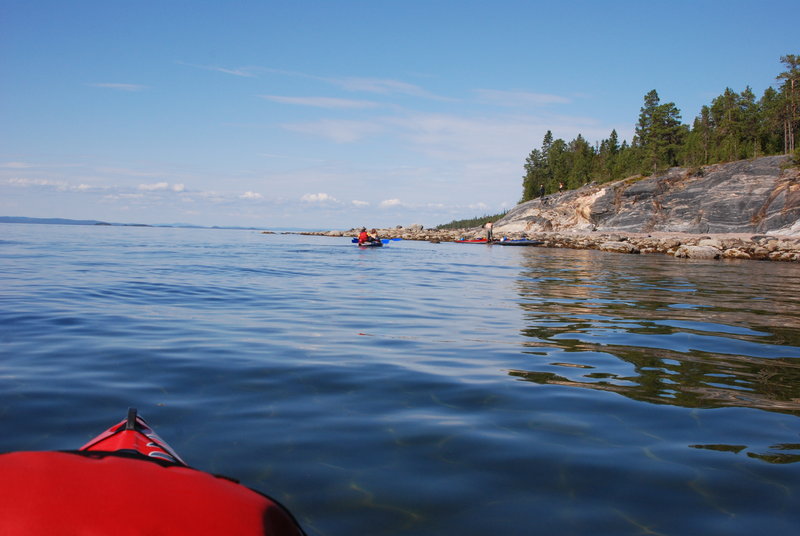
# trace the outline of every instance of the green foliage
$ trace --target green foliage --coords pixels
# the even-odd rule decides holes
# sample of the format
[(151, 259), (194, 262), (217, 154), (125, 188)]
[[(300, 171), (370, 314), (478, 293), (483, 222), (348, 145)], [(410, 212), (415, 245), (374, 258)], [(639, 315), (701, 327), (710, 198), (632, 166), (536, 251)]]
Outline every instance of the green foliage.
[(490, 221), (494, 222), (506, 215), (507, 211), (494, 215), (487, 215), (470, 219), (454, 220), (446, 224), (438, 225), (435, 229), (458, 229), (479, 227), (483, 227), (486, 223)]
[(642, 165), (642, 173), (649, 173), (677, 165), (678, 161), (678, 156), (687, 133), (682, 126), (680, 113), (674, 103), (660, 104), (660, 99), (655, 89), (645, 96), (636, 130), (636, 136), (641, 147)]
[(570, 142), (554, 138), (550, 130), (545, 134), (541, 147), (532, 150), (524, 165), (522, 202), (557, 192), (562, 184), (564, 189), (573, 189), (592, 181), (601, 183), (639, 174), (651, 174), (675, 166), (698, 168), (709, 164), (776, 154), (794, 155), (795, 162), (800, 162), (796, 152), (795, 140), (800, 124), (800, 55), (789, 55), (779, 58), (787, 69), (776, 77), (780, 85), (776, 88), (768, 87), (759, 100), (748, 86), (740, 94), (728, 88), (709, 105), (703, 107), (691, 126), (681, 123), (681, 113), (673, 102), (663, 103), (655, 89), (645, 95), (634, 137), (629, 145), (626, 140), (620, 143), (616, 130), (612, 131), (609, 137), (592, 147), (580, 134)]

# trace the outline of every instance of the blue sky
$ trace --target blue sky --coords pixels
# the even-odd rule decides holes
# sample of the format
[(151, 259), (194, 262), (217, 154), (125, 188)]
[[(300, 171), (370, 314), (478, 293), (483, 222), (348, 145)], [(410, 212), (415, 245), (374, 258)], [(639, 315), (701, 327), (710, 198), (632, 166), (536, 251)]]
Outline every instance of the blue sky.
[(663, 102), (675, 102), (687, 124), (728, 86), (738, 92), (750, 85), (758, 98), (782, 70), (780, 55), (800, 53), (796, 1), (550, 2), (526, 1), (177, 1), (2, 1), (0, 16), (0, 215), (92, 219), (120, 222), (346, 229), (356, 226), (434, 225), (509, 209), (520, 199), (524, 159), (549, 130), (568, 141), (581, 134), (592, 143), (607, 137), (613, 128), (630, 141), (645, 93), (656, 88)]

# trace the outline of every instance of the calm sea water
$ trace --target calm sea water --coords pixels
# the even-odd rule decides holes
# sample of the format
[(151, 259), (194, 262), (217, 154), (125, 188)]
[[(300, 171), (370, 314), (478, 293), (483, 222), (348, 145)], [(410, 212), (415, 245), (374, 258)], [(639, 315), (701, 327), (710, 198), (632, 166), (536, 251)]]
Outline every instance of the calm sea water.
[(359, 250), (349, 240), (240, 231), (4, 224), (0, 230), (0, 451), (75, 448), (120, 419), (131, 405), (196, 468), (233, 476), (284, 501), (311, 535), (573, 534), (578, 535), (791, 534), (800, 526), (800, 273), (797, 264), (694, 261), (582, 251), (396, 241), (378, 250)]

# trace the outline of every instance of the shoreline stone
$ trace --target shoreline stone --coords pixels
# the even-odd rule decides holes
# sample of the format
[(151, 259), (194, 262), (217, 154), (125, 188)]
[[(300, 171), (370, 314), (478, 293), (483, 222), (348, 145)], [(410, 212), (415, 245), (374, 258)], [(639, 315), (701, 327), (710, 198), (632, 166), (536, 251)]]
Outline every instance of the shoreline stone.
[[(611, 233), (568, 231), (564, 232), (548, 231), (531, 232), (495, 233), (498, 238), (539, 240), (543, 243), (538, 246), (527, 246), (572, 249), (589, 249), (626, 254), (660, 254), (689, 259), (712, 259), (759, 260), (785, 262), (800, 262), (800, 236), (733, 234), (711, 234), (695, 235), (684, 233)], [(450, 229), (425, 229), (420, 226), (398, 227), (377, 230), (381, 238), (397, 238), (435, 243), (450, 242), (464, 238), (468, 239), (485, 238), (485, 231), (480, 228)], [(284, 234), (293, 234), (334, 237), (356, 237), (359, 231), (354, 228), (346, 231), (301, 232)]]

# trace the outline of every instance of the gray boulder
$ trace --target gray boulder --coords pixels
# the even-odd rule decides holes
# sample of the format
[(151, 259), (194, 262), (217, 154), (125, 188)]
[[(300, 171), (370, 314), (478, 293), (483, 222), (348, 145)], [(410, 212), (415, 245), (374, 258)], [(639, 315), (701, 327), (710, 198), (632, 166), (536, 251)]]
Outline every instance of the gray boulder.
[(678, 258), (701, 259), (718, 259), (723, 254), (720, 250), (714, 247), (710, 246), (681, 245), (675, 252), (674, 256)]

